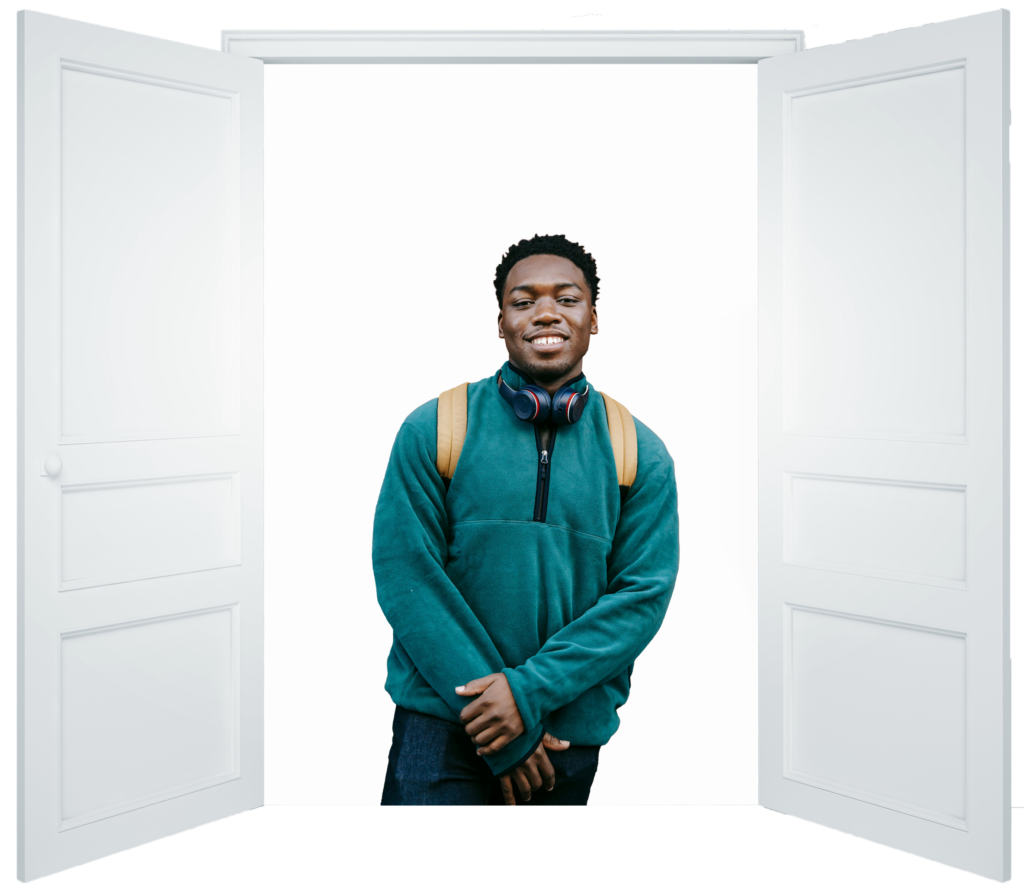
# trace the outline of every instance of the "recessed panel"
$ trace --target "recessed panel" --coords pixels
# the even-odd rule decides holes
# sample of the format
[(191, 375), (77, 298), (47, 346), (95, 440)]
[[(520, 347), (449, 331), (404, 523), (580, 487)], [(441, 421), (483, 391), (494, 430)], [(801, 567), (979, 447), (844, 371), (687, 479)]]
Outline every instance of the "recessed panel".
[(784, 561), (789, 564), (965, 589), (966, 560), (966, 493), (964, 487), (945, 487), (914, 483), (784, 474)]
[(965, 143), (964, 68), (955, 68), (791, 97), (786, 141), (784, 335), (785, 427), (790, 432), (962, 442), (966, 436), (965, 383)]
[(225, 608), (64, 635), (61, 640), (61, 829), (67, 829), (236, 778), (239, 771), (237, 607)]
[(239, 262), (237, 136), (232, 97), (202, 90), (66, 65), (61, 78), (61, 439), (65, 443), (237, 433), (239, 425)]
[(61, 590), (66, 590), (234, 565), (240, 562), (239, 473), (100, 483), (66, 486), (61, 489)]
[(965, 707), (966, 642), (964, 636), (787, 606), (785, 643), (785, 777), (958, 828), (966, 828), (966, 730)]

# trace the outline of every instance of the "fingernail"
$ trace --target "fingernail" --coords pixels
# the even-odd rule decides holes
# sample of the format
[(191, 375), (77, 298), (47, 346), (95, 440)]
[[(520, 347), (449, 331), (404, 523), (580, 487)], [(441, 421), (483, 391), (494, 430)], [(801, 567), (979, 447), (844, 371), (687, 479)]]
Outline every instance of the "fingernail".
[(477, 750), (476, 753), (478, 756), (482, 756), (482, 754), (481, 750)]
[(560, 740), (560, 743), (564, 745), (568, 745), (571, 743), (567, 740)]
[(465, 688), (465, 687), (466, 686), (463, 685), (455, 687), (455, 691), (458, 693), (462, 692)]

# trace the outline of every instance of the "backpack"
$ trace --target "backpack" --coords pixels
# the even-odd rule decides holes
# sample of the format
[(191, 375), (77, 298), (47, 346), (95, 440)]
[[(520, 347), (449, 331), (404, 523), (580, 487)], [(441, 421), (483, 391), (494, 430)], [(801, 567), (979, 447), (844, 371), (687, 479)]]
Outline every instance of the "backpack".
[[(468, 421), (467, 395), (468, 381), (444, 392), (438, 397), (437, 420), (437, 469), (447, 487), (454, 474), (464, 443)], [(629, 488), (635, 480), (637, 469), (637, 440), (634, 420), (627, 408), (604, 393), (600, 392), (605, 404), (609, 431), (616, 466), (620, 495), (624, 499)]]

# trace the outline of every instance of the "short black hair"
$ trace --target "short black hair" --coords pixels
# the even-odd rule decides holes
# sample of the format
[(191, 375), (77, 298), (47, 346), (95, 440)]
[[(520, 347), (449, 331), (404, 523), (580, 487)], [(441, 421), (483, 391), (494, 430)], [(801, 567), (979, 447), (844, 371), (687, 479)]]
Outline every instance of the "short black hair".
[(582, 271), (591, 293), (592, 302), (596, 304), (598, 297), (598, 279), (595, 259), (580, 245), (567, 239), (564, 235), (536, 235), (532, 238), (521, 240), (509, 248), (496, 269), (494, 283), (499, 308), (501, 306), (508, 273), (517, 262), (532, 255), (547, 254), (559, 256), (568, 259)]

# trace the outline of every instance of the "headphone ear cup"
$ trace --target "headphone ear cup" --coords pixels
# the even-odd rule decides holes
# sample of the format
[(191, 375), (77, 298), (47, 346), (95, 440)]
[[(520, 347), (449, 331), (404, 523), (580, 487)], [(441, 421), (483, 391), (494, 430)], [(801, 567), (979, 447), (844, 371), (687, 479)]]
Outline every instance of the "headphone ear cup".
[(512, 401), (512, 407), (518, 418), (527, 421), (545, 421), (551, 413), (551, 398), (545, 390), (536, 386), (527, 384), (516, 393)]
[(568, 386), (558, 389), (552, 401), (554, 421), (561, 426), (576, 423), (582, 410), (579, 400), (572, 400), (580, 395)]
[(552, 401), (552, 412), (555, 423), (561, 425), (570, 425), (576, 423), (581, 416), (586, 405), (589, 388), (583, 393), (577, 392), (567, 386), (562, 386), (556, 393)]

